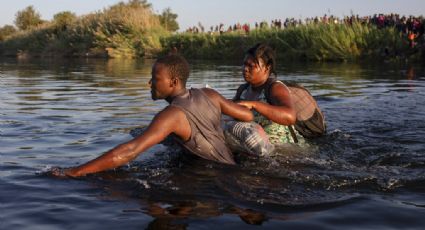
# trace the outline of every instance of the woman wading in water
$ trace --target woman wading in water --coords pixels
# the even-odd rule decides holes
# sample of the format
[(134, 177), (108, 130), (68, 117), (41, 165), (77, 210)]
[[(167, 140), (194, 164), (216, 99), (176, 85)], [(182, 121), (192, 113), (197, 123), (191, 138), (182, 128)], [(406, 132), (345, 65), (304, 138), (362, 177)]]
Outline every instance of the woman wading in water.
[(247, 83), (240, 86), (233, 100), (246, 107), (254, 111), (254, 121), (263, 127), (269, 138), (271, 144), (294, 143), (300, 143), (304, 142), (303, 136), (298, 133), (294, 126), (296, 122), (296, 111), (294, 107), (289, 88), (280, 81), (276, 80), (274, 51), (267, 45), (259, 43), (247, 51), (244, 59), (242, 72), (244, 79)]

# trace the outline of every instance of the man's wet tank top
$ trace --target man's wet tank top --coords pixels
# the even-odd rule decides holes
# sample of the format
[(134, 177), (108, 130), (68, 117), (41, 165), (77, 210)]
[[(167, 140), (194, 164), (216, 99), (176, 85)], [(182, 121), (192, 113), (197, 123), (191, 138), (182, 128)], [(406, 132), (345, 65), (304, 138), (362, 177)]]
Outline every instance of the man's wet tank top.
[(192, 153), (206, 159), (229, 164), (235, 164), (232, 153), (225, 143), (224, 133), (221, 127), (221, 109), (215, 105), (201, 89), (192, 88), (188, 90), (183, 94), (176, 97), (172, 100), (171, 105), (180, 108), (185, 114), (191, 126), (191, 135), (189, 140), (185, 142), (178, 138), (177, 139), (184, 147)]

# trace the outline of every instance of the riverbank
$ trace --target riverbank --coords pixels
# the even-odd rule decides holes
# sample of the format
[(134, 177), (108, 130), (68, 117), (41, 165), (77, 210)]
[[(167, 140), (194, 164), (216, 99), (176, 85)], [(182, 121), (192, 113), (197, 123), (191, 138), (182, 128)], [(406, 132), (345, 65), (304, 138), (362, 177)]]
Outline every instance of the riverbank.
[(314, 24), (304, 25), (282, 29), (269, 28), (263, 29), (256, 29), (247, 34), (239, 32), (234, 32), (222, 34), (208, 34), (204, 33), (200, 34), (186, 33), (173, 35), (162, 38), (161, 43), (164, 51), (169, 50), (176, 49), (186, 57), (208, 59), (236, 58), (239, 59), (243, 58), (244, 51), (258, 42), (266, 42), (272, 45), (275, 49), (280, 60), (294, 61), (350, 61), (368, 59), (413, 59), (418, 60), (423, 59), (424, 55), (423, 45), (419, 45), (413, 48), (409, 46), (407, 39), (400, 33), (396, 29), (391, 27), (380, 29), (375, 26), (365, 25), (359, 23), (355, 23), (351, 25), (329, 24)]
[(248, 34), (237, 32), (233, 32), (221, 34), (199, 33), (185, 33), (171, 34), (152, 27), (149, 32), (140, 33), (136, 31), (135, 34), (122, 31), (129, 31), (121, 25), (111, 25), (92, 28), (86, 22), (68, 30), (59, 31), (51, 26), (25, 33), (0, 43), (0, 55), (5, 56), (17, 56), (23, 58), (31, 56), (42, 57), (74, 57), (145, 58), (154, 57), (175, 50), (190, 59), (242, 59), (245, 50), (258, 42), (267, 42), (275, 48), (278, 58), (285, 61), (351, 61), (367, 59), (400, 59), (425, 60), (425, 53), (423, 44), (418, 44), (415, 48), (410, 47), (406, 38), (394, 28), (387, 28), (379, 29), (375, 26), (363, 25), (357, 22), (352, 25), (318, 24), (304, 25), (280, 30), (271, 28), (251, 30)]
[[(101, 11), (78, 17), (69, 12), (58, 13), (52, 21), (46, 21), (39, 25), (26, 30), (21, 30), (9, 35), (0, 37), (0, 56), (15, 57), (23, 59), (31, 57), (90, 57), (113, 58), (154, 58), (172, 51), (177, 51), (189, 59), (242, 59), (245, 51), (250, 47), (259, 42), (266, 42), (275, 48), (278, 58), (283, 61), (338, 61), (375, 60), (425, 60), (425, 40), (421, 29), (417, 31), (414, 40), (409, 40), (407, 30), (401, 30), (397, 24), (386, 26), (366, 22), (354, 17), (348, 22), (329, 23), (320, 21), (286, 26), (259, 26), (252, 30), (248, 27), (238, 30), (199, 32), (190, 31), (179, 33), (174, 33), (167, 29), (170, 22), (164, 24), (164, 19), (171, 15), (178, 17), (169, 11), (167, 17), (154, 13), (150, 5), (145, 1), (130, 1), (126, 3), (119, 3)], [(423, 29), (423, 25), (418, 26)]]
[(0, 41), (0, 56), (17, 56), (18, 58), (35, 57), (100, 57), (123, 58), (133, 58), (153, 56), (161, 50), (160, 38), (169, 34), (169, 33), (160, 22), (161, 16), (154, 13), (150, 5), (145, 1), (135, 1), (124, 2), (119, 3), (101, 11), (77, 17), (69, 12), (58, 13), (54, 20), (46, 22), (26, 30), (21, 30), (1, 40)]

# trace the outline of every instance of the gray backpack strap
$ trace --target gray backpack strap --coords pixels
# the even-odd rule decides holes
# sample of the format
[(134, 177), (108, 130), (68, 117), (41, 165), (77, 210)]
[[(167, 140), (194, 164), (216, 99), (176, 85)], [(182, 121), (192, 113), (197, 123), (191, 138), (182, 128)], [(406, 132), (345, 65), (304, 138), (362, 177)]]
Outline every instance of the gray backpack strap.
[(269, 77), (269, 78), (266, 83), (266, 85), (264, 89), (264, 94), (266, 99), (269, 104), (273, 104), (271, 102), (270, 94), (271, 88), (273, 84), (273, 83), (277, 81), (277, 79), (273, 77)]
[(238, 87), (235, 97), (231, 100), (235, 101), (239, 101), (241, 96), (243, 92), (243, 91), (247, 89), (249, 85), (248, 83), (245, 83), (241, 85), (240, 84), (239, 89)]
[(298, 143), (298, 139), (296, 135), (295, 131), (292, 125), (289, 125), (288, 127), (292, 137), (294, 141), (294, 143)]

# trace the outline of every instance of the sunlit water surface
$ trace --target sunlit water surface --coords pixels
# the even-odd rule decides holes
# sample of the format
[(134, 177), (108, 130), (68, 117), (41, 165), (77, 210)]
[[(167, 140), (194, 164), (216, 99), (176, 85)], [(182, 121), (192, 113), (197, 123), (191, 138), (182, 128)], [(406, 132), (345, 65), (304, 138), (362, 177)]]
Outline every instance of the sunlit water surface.
[[(303, 149), (293, 148), (281, 149), (277, 155), (259, 159), (240, 155), (237, 166), (221, 165), (192, 157), (157, 145), (128, 165), (112, 171), (97, 174), (76, 180), (52, 178), (44, 174), (52, 166), (70, 167), (88, 161), (118, 144), (131, 139), (129, 133), (133, 128), (146, 126), (157, 112), (167, 105), (164, 101), (151, 101), (148, 83), (152, 61), (118, 60), (32, 60), (26, 61), (0, 60), (0, 209), (0, 229), (186, 229), (246, 229), (262, 227), (269, 229), (295, 228), (304, 229), (422, 229), (425, 224), (425, 71), (420, 65), (400, 64), (352, 64), (342, 63), (320, 64), (280, 64), (278, 79), (298, 81), (311, 90), (327, 118), (328, 134)], [(199, 87), (207, 84), (228, 98), (232, 98), (238, 85), (242, 83), (239, 63), (230, 61), (226, 63), (191, 61), (192, 71), (188, 86)]]

